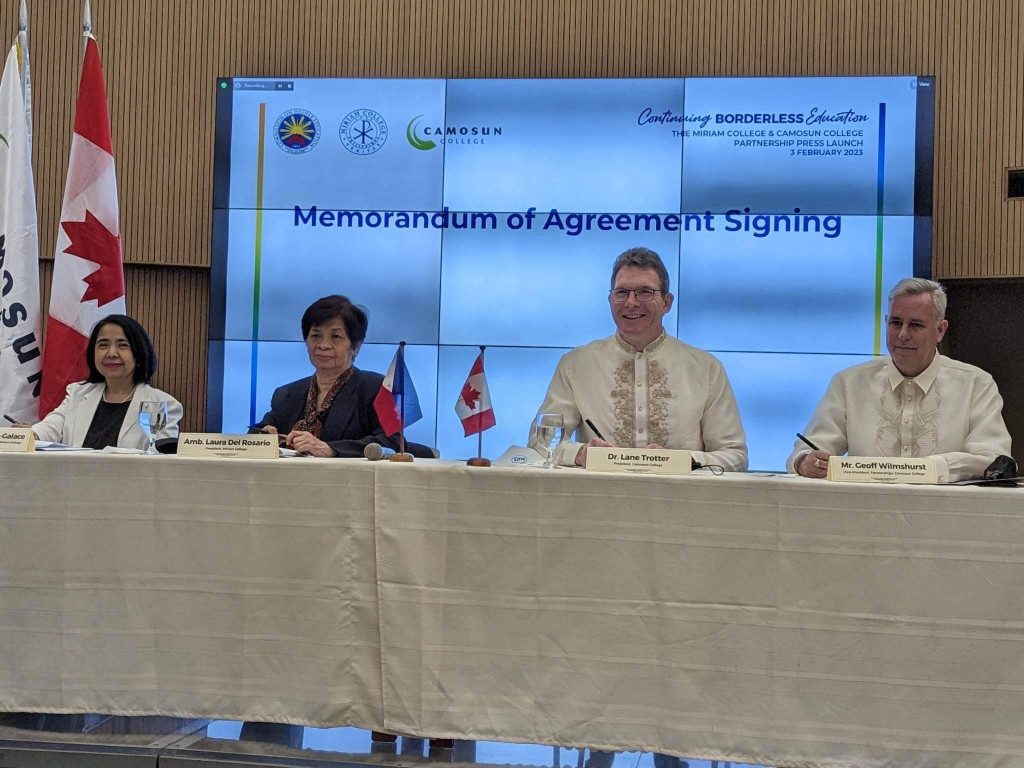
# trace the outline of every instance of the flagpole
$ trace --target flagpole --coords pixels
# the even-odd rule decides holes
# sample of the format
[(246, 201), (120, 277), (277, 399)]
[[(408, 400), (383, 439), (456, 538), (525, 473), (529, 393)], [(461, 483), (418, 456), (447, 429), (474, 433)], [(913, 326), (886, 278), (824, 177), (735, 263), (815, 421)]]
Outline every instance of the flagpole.
[[(482, 429), (478, 431), (478, 453), (477, 457), (478, 459), (482, 458), (482, 437), (483, 431)], [(480, 353), (481, 363), (483, 363), (485, 347), (485, 345), (480, 345)]]
[(83, 35), (86, 39), (91, 36), (93, 28), (91, 18), (91, 13), (90, 0), (85, 0), (83, 12)]
[(31, 82), (29, 62), (30, 60), (28, 44), (28, 14), (26, 0), (21, 0), (19, 11), (19, 32), (18, 37), (19, 55), (21, 68), (20, 73), (26, 115), (28, 145), (30, 154), (32, 145), (32, 113)]
[[(478, 452), (477, 457), (467, 460), (467, 465), (477, 467), (487, 467), (492, 465), (490, 460), (482, 457), (482, 439), (483, 429), (479, 429), (477, 433), (478, 437)], [(485, 345), (480, 345), (480, 358), (481, 366), (483, 368)], [(478, 420), (481, 417), (477, 415)]]
[[(399, 347), (398, 354), (400, 365), (396, 367), (396, 373), (401, 372), (401, 395), (399, 409), (400, 420), (399, 439), (399, 451), (389, 457), (389, 461), (396, 462), (410, 462), (414, 461), (414, 457), (410, 454), (406, 453), (406, 448), (404, 434), (406, 393), (405, 389), (406, 375), (404, 352), (406, 341), (399, 341)], [(391, 386), (394, 387), (394, 381)]]

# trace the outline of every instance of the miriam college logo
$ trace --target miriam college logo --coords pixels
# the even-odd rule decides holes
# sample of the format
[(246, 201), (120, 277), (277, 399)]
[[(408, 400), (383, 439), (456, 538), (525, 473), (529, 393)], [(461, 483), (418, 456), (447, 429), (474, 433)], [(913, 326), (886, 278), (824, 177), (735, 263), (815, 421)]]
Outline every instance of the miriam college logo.
[(342, 122), (339, 129), (339, 135), (342, 145), (349, 151), (358, 155), (368, 155), (377, 152), (386, 142), (388, 135), (388, 127), (383, 117), (375, 111), (370, 109), (358, 109), (349, 113)]
[(275, 140), (279, 147), (290, 154), (301, 154), (309, 151), (319, 142), (321, 133), (319, 120), (311, 112), (301, 109), (292, 109), (281, 115), (276, 122)]

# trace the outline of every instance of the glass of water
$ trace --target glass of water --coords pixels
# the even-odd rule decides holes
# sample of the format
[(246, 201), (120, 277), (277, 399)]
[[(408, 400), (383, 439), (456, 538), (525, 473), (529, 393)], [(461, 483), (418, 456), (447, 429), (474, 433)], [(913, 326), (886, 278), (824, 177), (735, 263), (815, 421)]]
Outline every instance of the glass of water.
[(148, 437), (148, 445), (145, 451), (145, 455), (155, 455), (155, 437), (166, 428), (168, 417), (167, 402), (144, 401), (140, 403), (139, 420), (140, 427)]
[(562, 414), (556, 413), (542, 413), (537, 415), (534, 424), (538, 443), (546, 447), (546, 459), (543, 467), (550, 468), (557, 468), (553, 460), (554, 453), (564, 436), (564, 422)]

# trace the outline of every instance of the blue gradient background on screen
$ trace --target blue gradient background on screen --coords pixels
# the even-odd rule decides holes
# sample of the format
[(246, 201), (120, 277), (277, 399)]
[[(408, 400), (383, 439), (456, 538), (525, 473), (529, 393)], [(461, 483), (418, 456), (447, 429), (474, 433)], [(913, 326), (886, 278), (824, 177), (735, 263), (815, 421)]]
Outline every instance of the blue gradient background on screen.
[[(588, 232), (572, 238), (558, 231), (505, 232), (467, 231), (446, 232), (441, 275), (441, 343), (573, 347), (616, 332), (607, 300), (610, 283), (610, 264), (617, 254), (640, 242), (661, 254), (674, 287), (678, 280), (679, 233), (650, 233)], [(666, 328), (675, 329), (675, 309), (665, 317)]]
[[(725, 137), (687, 137), (683, 144), (683, 210), (699, 212), (751, 208), (752, 212), (791, 213), (796, 206), (804, 213), (877, 214), (877, 163), (879, 103), (886, 102), (885, 215), (914, 215), (916, 77), (751, 79), (739, 78), (686, 79), (686, 114), (713, 116), (706, 128), (726, 131)], [(787, 147), (735, 146), (729, 131), (761, 130), (774, 132), (790, 130), (863, 131), (863, 155), (831, 157), (792, 155)], [(728, 125), (714, 123), (717, 113), (809, 113), (813, 107), (833, 114), (850, 110), (869, 119), (860, 123)], [(826, 140), (837, 137), (783, 137)], [(847, 149), (843, 147), (806, 147), (810, 149)]]
[(646, 79), (642, 80), (449, 80), (447, 94), (448, 125), (501, 125), (503, 135), (488, 137), (484, 146), (454, 144), (446, 146), (444, 202), (453, 210), (522, 211), (534, 205), (542, 212), (554, 208), (568, 212), (678, 212), (681, 138), (637, 124), (639, 114), (647, 107), (682, 109), (683, 81), (679, 79)]
[[(677, 302), (665, 321), (668, 332), (716, 354), (729, 372), (747, 432), (752, 469), (779, 469), (834, 372), (869, 358), (873, 349), (877, 190), (877, 104), (886, 102), (883, 287), (913, 273), (915, 77), (823, 78), (560, 80), (295, 80), (294, 92), (234, 91), (230, 206), (226, 252), (214, 256), (227, 262), (222, 429), (235, 432), (248, 424), (253, 343), (254, 202), (258, 103), (268, 103), (256, 403), (257, 416), (267, 411), (273, 388), (311, 373), (298, 323), (305, 306), (326, 293), (345, 293), (370, 312), (369, 336), (356, 362), (360, 368), (385, 372), (400, 340), (408, 341), (408, 362), (426, 416), (407, 433), (410, 439), (437, 445), (446, 458), (475, 455), (476, 437), (465, 438), (453, 406), (480, 344), (488, 344), (486, 368), (498, 425), (483, 435), (484, 454), (494, 458), (512, 444), (522, 444), (559, 358), (570, 348), (615, 332), (607, 301), (610, 267), (617, 253), (638, 244), (660, 252), (668, 268)], [(640, 124), (639, 115), (806, 111), (810, 108), (864, 112), (864, 156), (793, 158), (776, 148), (733, 147), (731, 139), (684, 139), (677, 133), (695, 126), (678, 122)], [(294, 205), (319, 209), (492, 211), (498, 214), (498, 230), (294, 227)], [(653, 213), (716, 211), (716, 231), (584, 232), (576, 236), (542, 227), (550, 207), (562, 212)], [(843, 214), (841, 234), (725, 232), (722, 212), (748, 206), (755, 212)], [(389, 139), (376, 154), (361, 157), (345, 150), (337, 134), (342, 117), (360, 107), (375, 109), (388, 123)], [(274, 120), (289, 108), (308, 109), (320, 119), (321, 141), (305, 155), (287, 155), (273, 141)], [(478, 143), (463, 143), (458, 132), (448, 144), (433, 132), (444, 127), (478, 127)], [(506, 215), (538, 207), (532, 230), (509, 230)], [(415, 149), (406, 137), (407, 127), (421, 115), (416, 136), (438, 141), (430, 150)]]
[[(263, 211), (263, 223), (259, 340), (288, 341), (301, 340), (300, 320), (304, 309), (317, 299), (329, 293), (343, 293), (367, 308), (370, 317), (367, 342), (395, 342), (402, 340), (418, 344), (436, 344), (438, 340), (439, 294), (438, 290), (441, 247), (441, 230), (425, 229), (293, 228), (293, 211)], [(229, 213), (230, 230), (225, 335), (232, 339), (252, 339), (254, 210), (236, 210)]]
[[(795, 352), (872, 355), (874, 339), (874, 251), (877, 217), (843, 216), (840, 236), (829, 240), (820, 234), (776, 232), (762, 238), (743, 232), (687, 232), (682, 235), (683, 272), (676, 291), (680, 338), (700, 347), (718, 351)], [(913, 248), (913, 217), (885, 217), (883, 277), (884, 291), (911, 272), (907, 259)], [(742, 279), (729, 274), (731, 264), (743, 264)]]

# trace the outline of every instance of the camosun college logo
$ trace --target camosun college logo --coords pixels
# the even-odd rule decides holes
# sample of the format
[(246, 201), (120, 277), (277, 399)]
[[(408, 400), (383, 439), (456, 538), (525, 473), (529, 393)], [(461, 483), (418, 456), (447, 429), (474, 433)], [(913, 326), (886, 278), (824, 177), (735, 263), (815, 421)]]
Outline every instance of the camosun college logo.
[(339, 129), (339, 135), (342, 145), (349, 151), (358, 155), (368, 155), (377, 152), (386, 142), (388, 135), (388, 127), (386, 122), (380, 114), (371, 109), (356, 109), (349, 113), (343, 120)]
[(481, 145), (486, 143), (488, 138), (503, 136), (503, 127), (499, 125), (447, 125), (443, 126), (427, 124), (423, 125), (425, 115), (418, 115), (409, 121), (406, 131), (406, 137), (409, 144), (415, 149), (425, 151), (433, 149), (440, 143), (447, 144)]
[(424, 116), (420, 115), (411, 119), (408, 125), (406, 133), (409, 144), (418, 150), (426, 151), (434, 148), (437, 146), (436, 142), (428, 139), (424, 139), (419, 136), (417, 130)]
[(276, 122), (275, 141), (281, 149), (291, 154), (300, 154), (310, 151), (320, 140), (321, 132), (319, 120), (313, 113), (303, 109), (290, 109), (279, 116)]

